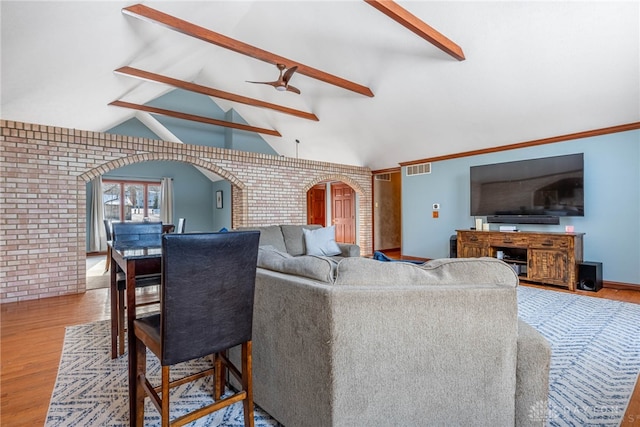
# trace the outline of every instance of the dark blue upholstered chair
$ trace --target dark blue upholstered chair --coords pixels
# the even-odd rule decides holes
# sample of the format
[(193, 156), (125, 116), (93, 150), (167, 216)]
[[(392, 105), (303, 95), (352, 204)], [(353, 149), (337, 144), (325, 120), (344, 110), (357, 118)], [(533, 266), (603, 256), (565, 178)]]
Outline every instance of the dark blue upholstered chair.
[[(103, 224), (104, 222), (106, 240), (111, 242), (112, 238), (112, 228), (111, 221), (107, 219), (103, 219)], [(105, 272), (109, 271), (111, 258), (111, 246), (107, 246), (107, 256), (105, 266)]]
[[(115, 244), (124, 243), (132, 247), (161, 246), (162, 222), (156, 222), (143, 223), (137, 222), (112, 222), (111, 227), (112, 237)], [(126, 278), (122, 272), (117, 272), (117, 293), (111, 296), (111, 306), (116, 308), (116, 313), (111, 312), (112, 340), (112, 358), (124, 354), (126, 299), (125, 295), (126, 287)], [(160, 285), (160, 259), (140, 261), (136, 265), (136, 288), (140, 288)], [(159, 297), (154, 299), (135, 306), (142, 306), (159, 303)]]
[[(129, 415), (142, 427), (144, 419), (144, 399), (148, 395), (162, 416), (162, 426), (169, 425), (169, 406), (170, 388), (185, 382), (181, 380), (169, 382), (169, 372), (171, 365), (214, 354), (213, 368), (187, 377), (191, 381), (212, 374), (214, 379), (214, 403), (198, 410), (202, 412), (183, 415), (171, 422), (181, 426), (184, 421), (190, 421), (242, 400), (244, 405), (244, 425), (254, 426), (251, 368), (251, 353), (253, 310), (259, 232), (255, 231), (224, 233), (165, 234), (162, 238), (162, 276), (160, 313), (136, 319), (134, 323), (136, 360), (136, 413)], [(162, 384), (155, 388), (146, 377), (146, 351), (147, 347), (157, 356), (162, 366)], [(241, 383), (241, 390), (220, 400), (224, 390), (223, 364)], [(226, 350), (239, 345), (242, 349), (241, 367), (234, 366), (226, 356)]]

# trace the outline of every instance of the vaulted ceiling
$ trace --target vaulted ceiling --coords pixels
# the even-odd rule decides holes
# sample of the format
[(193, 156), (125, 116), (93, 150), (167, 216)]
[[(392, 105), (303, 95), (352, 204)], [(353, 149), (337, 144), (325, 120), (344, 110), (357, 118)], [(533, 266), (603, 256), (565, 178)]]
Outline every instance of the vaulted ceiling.
[(151, 113), (109, 104), (116, 100), (141, 106), (173, 90), (176, 86), (130, 75), (132, 69), (251, 99), (316, 116), (316, 120), (207, 93), (224, 111), (233, 109), (251, 126), (275, 132), (260, 134), (278, 154), (295, 157), (297, 147), (300, 158), (367, 166), (376, 169), (390, 168), (407, 161), (551, 137), (640, 121), (640, 6), (638, 2), (526, 1), (397, 1), (406, 12), (443, 34), (465, 52), (463, 61), (404, 27), (364, 1), (144, 1), (144, 6), (295, 62), (334, 75), (370, 89), (371, 97), (311, 77), (300, 67), (289, 82), (303, 93), (280, 92), (269, 86), (245, 82), (277, 80), (278, 71), (274, 65), (122, 12), (137, 3), (124, 1), (34, 2), (1, 1), (2, 36), (1, 117), (5, 119), (102, 132), (138, 115)]

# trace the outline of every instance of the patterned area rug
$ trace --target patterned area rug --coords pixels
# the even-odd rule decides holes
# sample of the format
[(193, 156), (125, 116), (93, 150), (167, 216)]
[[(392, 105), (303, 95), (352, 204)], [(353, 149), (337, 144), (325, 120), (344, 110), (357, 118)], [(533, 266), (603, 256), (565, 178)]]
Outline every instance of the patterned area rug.
[[(101, 321), (88, 324), (67, 327), (64, 344), (57, 380), (53, 392), (45, 425), (46, 427), (79, 426), (129, 426), (127, 358), (126, 354), (116, 359), (110, 359), (110, 344), (109, 321)], [(172, 419), (193, 409), (213, 402), (211, 394), (212, 386), (211, 377), (177, 387), (171, 391), (171, 415)], [(186, 425), (189, 426), (244, 426), (242, 402), (239, 402)], [(172, 379), (183, 377), (186, 373), (193, 372), (204, 366), (210, 366), (203, 358), (195, 361), (178, 365), (171, 371)], [(152, 384), (159, 384), (160, 365), (158, 359), (148, 351), (147, 364), (147, 371)], [(160, 426), (160, 416), (150, 400), (145, 399), (145, 426)], [(256, 405), (254, 416), (256, 426), (280, 426), (277, 422)]]
[(520, 286), (518, 296), (520, 317), (538, 330), (550, 342), (552, 349), (548, 419), (548, 426), (618, 426), (623, 418), (640, 371), (640, 305)]
[[(533, 288), (519, 287), (519, 315), (544, 335), (552, 345), (552, 357), (550, 377), (550, 398), (548, 416), (548, 426), (618, 426), (623, 417), (640, 370), (640, 305)], [(110, 341), (108, 320), (67, 328), (57, 381), (52, 396), (45, 427), (80, 426), (128, 426), (127, 363), (126, 355), (114, 360), (110, 359)], [(204, 381), (195, 386), (185, 385), (173, 391), (181, 395), (180, 404), (172, 406), (172, 416), (182, 413), (186, 406), (211, 402), (210, 382)], [(242, 426), (243, 422), (241, 402), (188, 425), (192, 426)], [(145, 408), (145, 425), (159, 425), (159, 415), (148, 399)], [(257, 426), (278, 426), (280, 425), (257, 406), (255, 417)], [(151, 353), (147, 358), (152, 378), (156, 379), (160, 364)], [(185, 365), (174, 372), (179, 375), (190, 368)]]

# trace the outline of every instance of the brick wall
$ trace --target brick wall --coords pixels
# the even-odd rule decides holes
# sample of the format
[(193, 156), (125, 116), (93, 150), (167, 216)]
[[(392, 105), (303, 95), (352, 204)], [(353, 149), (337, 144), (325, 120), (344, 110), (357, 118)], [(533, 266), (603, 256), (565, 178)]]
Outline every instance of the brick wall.
[(232, 222), (234, 227), (306, 222), (306, 191), (317, 183), (329, 180), (346, 182), (359, 196), (359, 243), (364, 254), (370, 254), (372, 246), (371, 187), (371, 171), (365, 168), (169, 142), (0, 120), (0, 284), (0, 302), (10, 302), (84, 292), (86, 285), (85, 243), (86, 239), (86, 182), (115, 168), (144, 161), (157, 160), (181, 161), (205, 168), (228, 180), (233, 187)]

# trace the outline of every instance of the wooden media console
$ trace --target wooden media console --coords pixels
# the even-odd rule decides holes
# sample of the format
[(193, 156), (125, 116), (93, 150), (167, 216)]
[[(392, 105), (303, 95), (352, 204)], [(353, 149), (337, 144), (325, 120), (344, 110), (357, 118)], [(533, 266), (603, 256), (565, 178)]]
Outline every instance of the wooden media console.
[(560, 286), (574, 291), (578, 280), (578, 266), (583, 260), (583, 233), (541, 232), (509, 232), (466, 230), (457, 230), (457, 257), (462, 258), (485, 257), (497, 257), (498, 252), (502, 252), (504, 261), (512, 266), (519, 276), (521, 281), (525, 281), (533, 283)]

